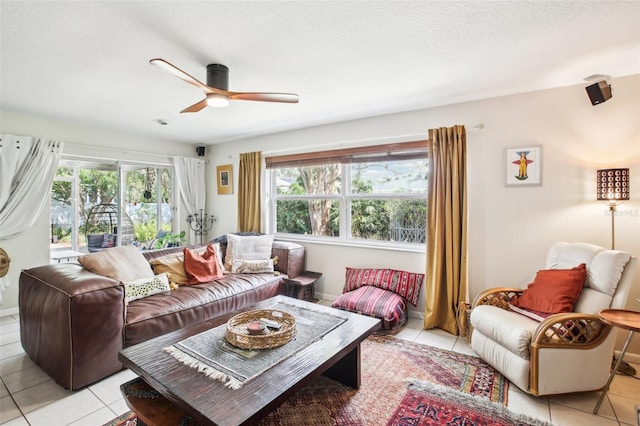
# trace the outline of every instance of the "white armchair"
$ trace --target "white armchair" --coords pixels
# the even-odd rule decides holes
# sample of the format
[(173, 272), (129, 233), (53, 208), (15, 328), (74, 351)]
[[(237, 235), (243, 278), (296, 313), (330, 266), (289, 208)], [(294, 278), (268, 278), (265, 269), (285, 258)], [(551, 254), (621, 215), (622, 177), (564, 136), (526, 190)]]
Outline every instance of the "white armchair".
[(524, 391), (537, 396), (596, 390), (604, 388), (609, 376), (615, 341), (616, 330), (600, 321), (597, 313), (603, 309), (613, 308), (624, 309), (630, 288), (637, 259), (626, 252), (611, 250), (585, 243), (554, 243), (547, 256), (546, 269), (571, 269), (582, 263), (586, 263), (587, 277), (584, 287), (571, 313), (554, 314), (539, 322), (511, 310), (508, 303), (521, 294), (524, 289), (508, 288), (495, 288), (487, 290), (478, 295), (473, 302), (470, 321), (472, 327), (471, 347), (479, 356)]

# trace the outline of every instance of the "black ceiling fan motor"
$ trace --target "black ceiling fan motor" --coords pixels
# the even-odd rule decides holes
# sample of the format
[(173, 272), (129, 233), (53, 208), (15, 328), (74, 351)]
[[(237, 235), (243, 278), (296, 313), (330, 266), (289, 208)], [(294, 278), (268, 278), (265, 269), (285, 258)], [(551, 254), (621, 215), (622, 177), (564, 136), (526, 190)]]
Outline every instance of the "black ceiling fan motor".
[(228, 80), (229, 72), (229, 68), (224, 65), (218, 64), (208, 64), (207, 67), (207, 84), (208, 86), (228, 91), (229, 84)]

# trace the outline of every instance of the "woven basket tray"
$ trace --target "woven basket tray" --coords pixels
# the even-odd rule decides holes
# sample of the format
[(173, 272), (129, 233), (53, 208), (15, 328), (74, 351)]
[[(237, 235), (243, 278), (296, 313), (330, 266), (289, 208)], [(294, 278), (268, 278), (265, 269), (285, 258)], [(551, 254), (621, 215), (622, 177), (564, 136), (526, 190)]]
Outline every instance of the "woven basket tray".
[[(249, 350), (274, 348), (285, 344), (291, 340), (296, 334), (295, 319), (292, 315), (284, 311), (263, 309), (245, 312), (232, 317), (227, 323), (225, 338), (231, 344), (240, 348)], [(266, 328), (263, 334), (254, 335), (250, 335), (247, 329), (247, 325), (254, 321), (258, 321), (263, 318), (277, 322), (281, 325), (281, 329), (277, 330)]]

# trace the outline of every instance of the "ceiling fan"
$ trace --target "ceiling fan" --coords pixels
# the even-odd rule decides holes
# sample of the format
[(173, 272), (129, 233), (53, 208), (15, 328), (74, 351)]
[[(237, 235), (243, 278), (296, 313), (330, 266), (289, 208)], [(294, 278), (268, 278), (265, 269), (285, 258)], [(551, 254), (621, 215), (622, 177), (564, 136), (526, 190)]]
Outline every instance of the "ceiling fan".
[(160, 58), (149, 60), (149, 63), (177, 77), (190, 84), (203, 90), (206, 96), (204, 99), (182, 110), (181, 113), (192, 112), (197, 112), (208, 106), (219, 107), (224, 107), (228, 106), (230, 100), (240, 100), (289, 103), (298, 103), (299, 99), (297, 94), (287, 93), (241, 92), (233, 92), (228, 90), (228, 80), (229, 70), (226, 66), (219, 64), (211, 64), (207, 66), (207, 83), (206, 85), (174, 65)]

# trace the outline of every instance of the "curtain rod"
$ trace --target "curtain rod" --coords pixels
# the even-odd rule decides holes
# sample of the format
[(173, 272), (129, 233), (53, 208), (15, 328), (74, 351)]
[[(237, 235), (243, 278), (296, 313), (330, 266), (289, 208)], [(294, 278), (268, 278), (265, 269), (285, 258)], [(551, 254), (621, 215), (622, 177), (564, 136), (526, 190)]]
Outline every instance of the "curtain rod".
[(362, 139), (338, 142), (326, 145), (316, 145), (296, 148), (294, 149), (285, 149), (269, 151), (262, 151), (263, 155), (270, 155), (282, 153), (290, 153), (294, 151), (306, 151), (310, 149), (315, 149), (340, 148), (352, 145), (357, 145), (368, 142), (381, 142), (393, 140), (394, 142), (409, 141), (406, 139), (412, 139), (417, 137), (424, 138), (428, 137), (426, 133), (419, 133), (415, 134), (411, 134), (369, 139)]
[[(129, 154), (144, 155), (142, 156), (161, 158), (171, 160), (173, 156), (169, 155), (158, 154), (147, 152), (128, 150), (112, 148), (108, 147), (100, 146), (85, 144), (81, 144), (64, 142), (65, 147), (69, 146), (77, 148), (86, 148), (105, 151), (115, 153), (121, 153), (125, 155)], [(75, 154), (68, 154), (72, 155), (81, 156)], [(108, 159), (113, 160), (113, 157)], [(99, 158), (98, 156), (94, 158)]]
[(62, 157), (63, 160), (78, 161), (78, 162), (89, 161), (96, 161), (108, 163), (119, 163), (137, 165), (151, 166), (164, 167), (173, 167), (173, 162), (153, 162), (141, 160), (123, 159), (119, 159), (75, 154), (64, 154), (63, 152)]
[[(428, 138), (428, 130), (423, 133), (409, 134), (370, 139), (362, 139), (339, 142), (327, 145), (318, 146), (318, 145), (303, 147), (292, 149), (285, 149), (269, 151), (263, 151), (262, 155), (271, 155), (283, 153), (289, 153), (301, 151), (302, 152), (312, 149), (320, 148), (325, 149), (335, 147), (339, 148), (350, 145), (357, 145), (368, 142), (380, 142), (392, 140), (394, 142), (406, 142), (410, 139), (418, 137), (423, 138)], [(475, 125), (467, 128), (469, 129), (480, 130), (484, 129), (484, 123), (479, 123)], [(237, 157), (237, 155), (228, 157), (230, 158)]]

